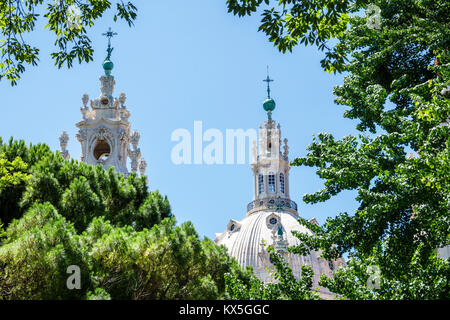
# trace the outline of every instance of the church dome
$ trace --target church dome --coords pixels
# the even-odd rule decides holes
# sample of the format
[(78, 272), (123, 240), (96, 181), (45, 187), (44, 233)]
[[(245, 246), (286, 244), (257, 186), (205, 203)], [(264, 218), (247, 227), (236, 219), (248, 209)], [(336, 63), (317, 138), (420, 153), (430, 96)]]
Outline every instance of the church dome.
[[(267, 266), (272, 271), (274, 267), (270, 260), (267, 250), (267, 246), (272, 246), (283, 255), (291, 267), (294, 275), (299, 280), (301, 276), (301, 268), (304, 263), (311, 266), (314, 272), (314, 286), (318, 288), (318, 283), (320, 274), (332, 275), (332, 271), (328, 262), (320, 257), (320, 252), (312, 251), (308, 256), (302, 256), (287, 252), (285, 247), (298, 245), (301, 241), (291, 233), (295, 231), (306, 234), (312, 235), (312, 232), (297, 221), (298, 216), (290, 212), (276, 212), (268, 210), (254, 212), (240, 221), (230, 220), (226, 231), (221, 234), (216, 234), (216, 243), (227, 247), (230, 255), (236, 258), (242, 267), (252, 266), (255, 274), (258, 278), (265, 282), (273, 282), (274, 280), (267, 270)], [(328, 290), (320, 287), (320, 292), (325, 295), (329, 295)]]
[[(263, 104), (264, 110), (269, 114), (264, 126), (260, 126), (258, 140), (253, 146), (253, 152), (256, 161), (251, 164), (254, 179), (253, 184), (254, 194), (253, 201), (247, 205), (247, 215), (241, 220), (230, 220), (224, 232), (215, 235), (215, 242), (226, 247), (230, 256), (234, 257), (242, 267), (251, 266), (256, 277), (267, 283), (277, 281), (272, 277), (271, 270), (275, 269), (269, 254), (269, 246), (282, 255), (291, 268), (293, 274), (297, 279), (301, 279), (301, 269), (303, 265), (309, 265), (314, 273), (313, 286), (321, 291), (319, 295), (326, 299), (336, 297), (325, 288), (321, 288), (318, 284), (321, 275), (332, 276), (334, 269), (346, 263), (341, 259), (328, 261), (320, 257), (321, 252), (311, 251), (308, 255), (304, 256), (288, 252), (289, 247), (300, 245), (300, 240), (291, 233), (295, 232), (308, 235), (313, 235), (312, 231), (299, 223), (298, 218), (297, 204), (290, 199), (289, 192), (290, 187), (289, 178), (290, 165), (289, 158), (289, 149), (286, 138), (283, 152), (281, 148), (281, 127), (272, 120), (271, 115), (276, 106), (275, 102), (270, 96), (270, 90), (269, 83), (273, 80), (268, 77), (263, 81), (267, 82), (267, 98)], [(317, 225), (317, 221), (313, 218), (310, 222)]]

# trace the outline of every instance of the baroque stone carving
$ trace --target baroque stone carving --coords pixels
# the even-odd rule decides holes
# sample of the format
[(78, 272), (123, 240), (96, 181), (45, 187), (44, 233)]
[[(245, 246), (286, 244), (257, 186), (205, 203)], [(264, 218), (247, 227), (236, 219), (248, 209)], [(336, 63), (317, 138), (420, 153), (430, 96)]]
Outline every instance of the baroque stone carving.
[(63, 132), (59, 138), (61, 151), (60, 152), (64, 159), (67, 160), (70, 158), (70, 155), (67, 149), (67, 144), (69, 140), (69, 137), (66, 131), (63, 131)]
[[(102, 75), (100, 78), (100, 96), (93, 100), (89, 100), (89, 96), (85, 93), (82, 97), (83, 107), (80, 108), (82, 116), (82, 120), (76, 124), (79, 130), (76, 136), (82, 147), (81, 160), (87, 163), (95, 165), (100, 164), (106, 168), (112, 166), (119, 172), (125, 175), (129, 174), (127, 166), (127, 159), (131, 158), (131, 171), (136, 172), (139, 170), (141, 177), (145, 175), (147, 164), (144, 159), (141, 159), (141, 152), (138, 146), (140, 138), (140, 134), (135, 130), (130, 136), (130, 124), (128, 121), (130, 114), (125, 105), (126, 97), (125, 93), (121, 93), (117, 99), (112, 96), (114, 91), (115, 81), (113, 75)], [(61, 145), (63, 150), (64, 140)]]

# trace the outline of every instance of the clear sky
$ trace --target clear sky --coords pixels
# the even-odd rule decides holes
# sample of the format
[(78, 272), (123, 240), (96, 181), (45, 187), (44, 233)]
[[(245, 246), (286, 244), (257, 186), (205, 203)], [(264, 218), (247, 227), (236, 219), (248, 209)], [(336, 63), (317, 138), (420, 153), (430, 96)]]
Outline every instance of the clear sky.
[[(282, 135), (289, 140), (290, 158), (306, 155), (306, 148), (311, 142), (313, 133), (330, 132), (338, 138), (356, 133), (354, 121), (343, 118), (344, 107), (334, 104), (333, 87), (342, 82), (342, 75), (329, 75), (320, 68), (320, 60), (324, 54), (311, 47), (297, 47), (292, 54), (282, 54), (269, 42), (264, 34), (257, 32), (260, 16), (239, 18), (227, 13), (226, 0), (170, 1), (155, 1), (137, 0), (138, 16), (134, 27), (130, 28), (123, 22), (114, 23), (110, 13), (88, 31), (95, 50), (94, 61), (88, 64), (76, 65), (71, 69), (57, 69), (49, 56), (53, 50), (54, 35), (43, 30), (44, 22), (40, 22), (36, 31), (24, 38), (42, 49), (38, 67), (29, 67), (16, 87), (11, 87), (7, 81), (0, 82), (1, 104), (0, 136), (7, 141), (10, 136), (34, 143), (45, 142), (54, 150), (59, 150), (59, 136), (64, 129), (70, 136), (68, 148), (72, 158), (80, 159), (81, 147), (75, 137), (77, 130), (74, 124), (81, 119), (80, 109), (82, 94), (87, 93), (92, 100), (100, 95), (99, 78), (103, 71), (101, 65), (105, 56), (107, 41), (101, 35), (110, 26), (119, 34), (111, 41), (115, 49), (111, 57), (115, 65), (113, 72), (116, 82), (115, 95), (126, 92), (131, 125), (141, 133), (140, 149), (148, 164), (147, 171), (151, 190), (157, 189), (168, 196), (178, 223), (189, 220), (193, 222), (199, 234), (213, 239), (215, 233), (223, 232), (230, 219), (240, 220), (245, 217), (247, 204), (253, 200), (253, 178), (249, 163), (229, 165), (175, 165), (171, 160), (171, 150), (177, 143), (170, 141), (173, 130), (184, 128), (193, 133), (194, 120), (202, 121), (204, 130), (215, 127), (225, 135), (225, 129), (257, 129), (267, 117), (261, 105), (266, 96), (266, 66), (270, 65), (270, 77), (276, 80), (271, 84), (271, 95), (278, 102), (272, 118), (281, 124)], [(357, 206), (354, 192), (347, 192), (322, 204), (309, 205), (302, 202), (302, 195), (319, 190), (324, 183), (316, 176), (314, 168), (292, 167), (290, 185), (291, 198), (298, 203), (300, 216), (307, 218), (316, 217), (320, 224), (328, 217), (344, 211), (351, 213)]]

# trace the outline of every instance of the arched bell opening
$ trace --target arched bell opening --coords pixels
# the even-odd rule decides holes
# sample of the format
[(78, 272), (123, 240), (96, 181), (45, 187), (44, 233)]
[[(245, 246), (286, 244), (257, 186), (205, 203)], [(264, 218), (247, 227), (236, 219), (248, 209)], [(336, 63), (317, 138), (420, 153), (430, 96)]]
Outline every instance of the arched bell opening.
[(111, 147), (110, 146), (106, 140), (97, 140), (94, 150), (94, 156), (96, 160), (103, 161), (107, 160), (110, 155), (111, 151)]

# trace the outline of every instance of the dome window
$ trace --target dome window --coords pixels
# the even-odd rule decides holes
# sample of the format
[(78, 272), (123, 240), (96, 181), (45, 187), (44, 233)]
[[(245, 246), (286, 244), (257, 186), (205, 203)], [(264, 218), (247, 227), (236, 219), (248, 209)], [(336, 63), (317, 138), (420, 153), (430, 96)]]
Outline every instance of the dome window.
[(282, 173), (280, 173), (280, 192), (284, 194), (285, 192), (285, 181), (284, 174)]
[(334, 265), (333, 262), (329, 261), (328, 264), (331, 271), (335, 270), (334, 269)]
[(259, 174), (258, 177), (258, 194), (260, 194), (264, 192), (264, 178), (262, 174)]
[(239, 222), (232, 219), (231, 219), (227, 225), (227, 230), (231, 233), (239, 231), (241, 224)]
[(275, 175), (273, 174), (269, 174), (268, 177), (268, 191), (272, 193), (276, 192), (275, 191)]
[(279, 216), (277, 214), (273, 213), (268, 216), (267, 217), (265, 223), (266, 221), (266, 226), (270, 229), (274, 229), (280, 222)]

